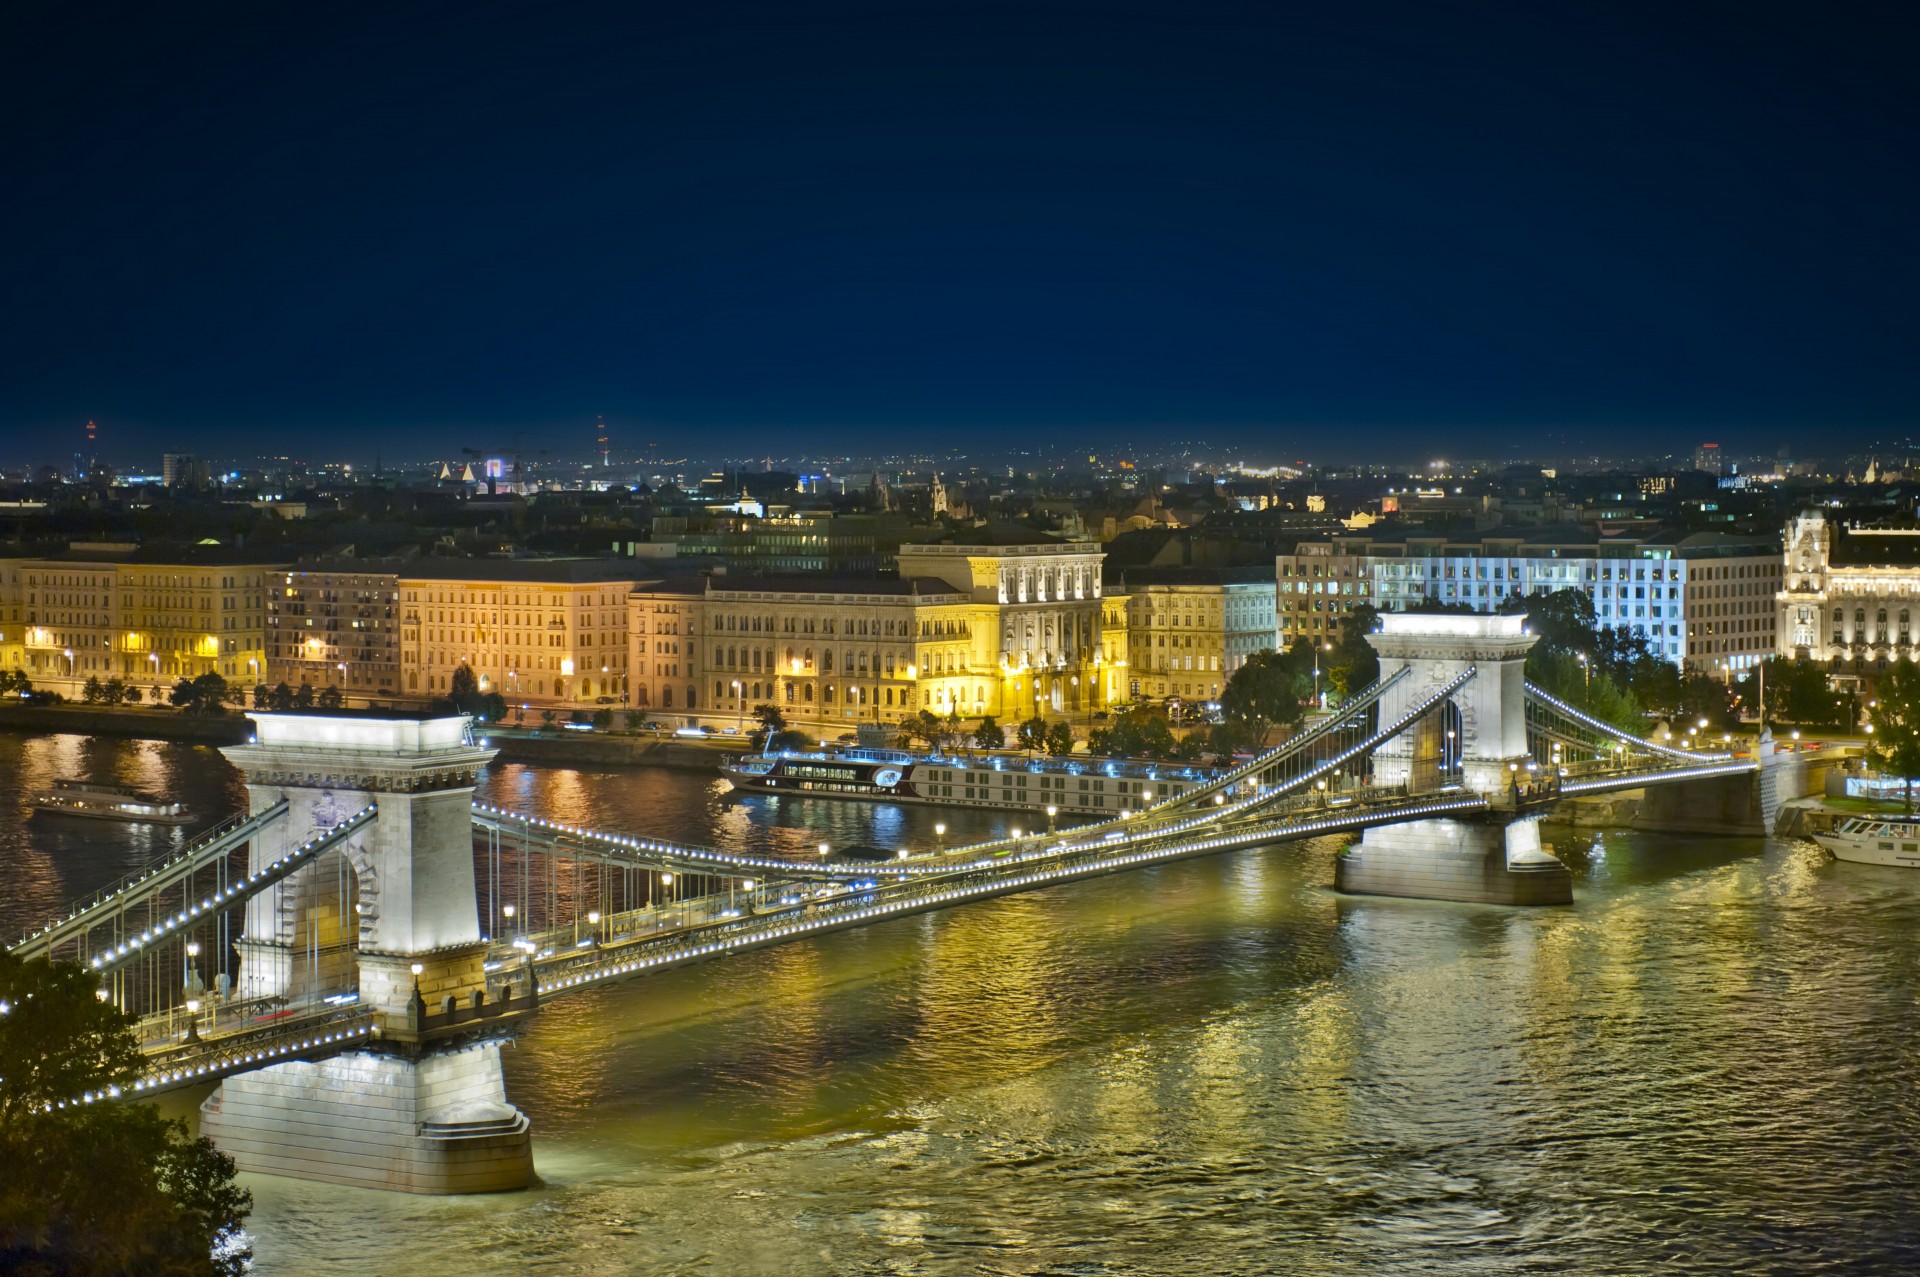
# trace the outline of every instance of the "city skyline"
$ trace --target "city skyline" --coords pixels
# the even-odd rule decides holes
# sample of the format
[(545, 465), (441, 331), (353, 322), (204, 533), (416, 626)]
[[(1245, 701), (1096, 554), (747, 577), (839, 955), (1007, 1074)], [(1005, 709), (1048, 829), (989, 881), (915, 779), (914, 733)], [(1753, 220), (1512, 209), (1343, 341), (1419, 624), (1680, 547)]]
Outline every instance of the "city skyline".
[(1852, 10), (1805, 21), (1783, 5), (1671, 12), (1613, 6), (1550, 19), (1489, 5), (1460, 15), (1389, 3), (1365, 18), (1202, 6), (1043, 6), (1016, 16), (966, 7), (831, 7), (797, 23), (777, 8), (576, 12), (568, 25), (507, 5), (458, 22), (412, 14), (132, 16), (109, 28), (51, 8), (16, 19), (18, 43), (37, 52), (6, 88), (24, 192), (4, 213), (12, 254), (0, 433), (19, 439), (100, 424), (110, 438), (211, 454), (258, 450), (261, 439), (323, 440), (336, 450), (430, 453), (579, 430), (601, 413), (632, 432), (623, 442), (720, 436), (751, 454), (797, 436), (855, 453), (1009, 447), (1033, 438), (1205, 438), (1347, 461), (1398, 449), (1499, 456), (1528, 451), (1659, 450), (1676, 437), (1904, 432), (1920, 399), (1905, 348), (1917, 263), (1904, 241), (1916, 190), (1899, 148), (1914, 115), (1901, 66), (1913, 24)]

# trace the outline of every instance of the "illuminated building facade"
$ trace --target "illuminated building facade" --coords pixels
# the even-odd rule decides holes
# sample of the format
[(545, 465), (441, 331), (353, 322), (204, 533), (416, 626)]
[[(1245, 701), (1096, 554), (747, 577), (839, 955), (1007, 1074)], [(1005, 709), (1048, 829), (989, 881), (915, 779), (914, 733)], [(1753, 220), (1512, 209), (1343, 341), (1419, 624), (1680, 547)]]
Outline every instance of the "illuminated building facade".
[(754, 705), (772, 703), (797, 727), (837, 735), (864, 724), (888, 727), (924, 711), (971, 720), (990, 715), (1008, 723), (1032, 717), (1074, 718), (1124, 698), (1128, 635), (1124, 596), (1102, 595), (1099, 549), (1049, 544), (1000, 546), (911, 546), (902, 548), (900, 577), (812, 575), (780, 576), (712, 576), (637, 585), (627, 599), (631, 707), (710, 726), (751, 726)]
[(1491, 612), (1533, 593), (1577, 589), (1592, 597), (1598, 627), (1638, 634), (1661, 657), (1684, 668), (1725, 675), (1748, 668), (1775, 649), (1774, 594), (1780, 582), (1780, 554), (1773, 538), (1739, 537), (1708, 532), (1657, 538), (1490, 537), (1466, 543), (1415, 534), (1396, 541), (1351, 536), (1300, 545), (1276, 562), (1281, 643), (1338, 641), (1343, 620), (1364, 603), (1388, 613), (1431, 602)]
[(1783, 580), (1773, 605), (1777, 611), (1777, 653), (1786, 658), (1805, 657), (1827, 664), (1836, 676), (1851, 683), (1869, 682), (1897, 659), (1914, 659), (1920, 646), (1915, 621), (1920, 618), (1920, 528), (1859, 526), (1829, 519), (1824, 512), (1814, 511), (1796, 516), (1786, 527)]
[(398, 574), (349, 561), (298, 567), (275, 575), (268, 599), (266, 685), (285, 683), (292, 689), (340, 687), (348, 705), (393, 701), (402, 695)]
[(265, 668), (266, 592), (274, 567), (209, 556), (194, 562), (148, 562), (131, 547), (108, 550), (77, 549), (62, 555), (0, 562), (0, 667), (22, 670), (40, 688), (78, 699), (88, 679), (119, 679), (151, 698), (156, 687), (164, 694), (177, 681), (215, 672), (235, 684), (248, 684)]
[(411, 564), (398, 573), (401, 695), (409, 700), (428, 701), (448, 695), (455, 670), (470, 666), (481, 692), (500, 692), (512, 706), (539, 709), (585, 709), (626, 703), (628, 670), (628, 597), (639, 574), (631, 561), (583, 560), (446, 561)]
[(972, 668), (965, 679), (951, 679), (945, 689), (958, 699), (961, 714), (968, 714), (966, 695), (972, 693), (984, 712), (1008, 719), (1089, 716), (1108, 701), (1102, 571), (1104, 552), (1096, 545), (1072, 542), (1003, 544), (903, 544), (897, 557), (901, 578), (936, 578), (969, 595), (974, 606)]
[(1130, 658), (1128, 685), (1133, 695), (1148, 698), (1177, 697), (1204, 700), (1216, 698), (1234, 672), (1253, 654), (1273, 648), (1276, 635), (1275, 582), (1263, 568), (1170, 567), (1131, 569), (1125, 572)]

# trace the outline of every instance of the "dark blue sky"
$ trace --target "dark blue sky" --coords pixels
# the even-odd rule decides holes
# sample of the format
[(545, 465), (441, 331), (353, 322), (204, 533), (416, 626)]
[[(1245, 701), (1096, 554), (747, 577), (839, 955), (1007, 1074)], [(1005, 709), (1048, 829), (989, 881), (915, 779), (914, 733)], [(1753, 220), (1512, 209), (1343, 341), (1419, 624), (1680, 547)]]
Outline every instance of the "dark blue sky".
[(397, 456), (542, 436), (586, 450), (595, 413), (607, 414), (618, 445), (790, 451), (796, 441), (853, 448), (1204, 437), (1321, 458), (1510, 450), (1543, 438), (1602, 448), (1688, 447), (1698, 438), (1829, 446), (1840, 432), (1905, 433), (1920, 406), (1916, 26), (1913, 5), (1277, 3), (766, 4), (101, 6), (17, 1), (0, 12), (0, 456), (33, 453), (98, 418), (111, 455), (146, 456), (163, 448)]

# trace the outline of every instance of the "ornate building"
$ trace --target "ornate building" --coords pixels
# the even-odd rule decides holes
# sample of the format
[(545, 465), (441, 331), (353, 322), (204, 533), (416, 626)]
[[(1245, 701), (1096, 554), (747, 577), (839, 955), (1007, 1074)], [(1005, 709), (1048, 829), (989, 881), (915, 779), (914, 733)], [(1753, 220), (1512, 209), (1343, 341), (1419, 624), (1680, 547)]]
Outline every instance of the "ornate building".
[(1916, 648), (1915, 618), (1920, 615), (1920, 527), (1863, 527), (1831, 521), (1818, 510), (1798, 515), (1786, 527), (1784, 587), (1778, 594), (1778, 653), (1784, 657), (1806, 657), (1829, 664), (1835, 675), (1852, 682), (1869, 681), (1896, 659), (1914, 659)]

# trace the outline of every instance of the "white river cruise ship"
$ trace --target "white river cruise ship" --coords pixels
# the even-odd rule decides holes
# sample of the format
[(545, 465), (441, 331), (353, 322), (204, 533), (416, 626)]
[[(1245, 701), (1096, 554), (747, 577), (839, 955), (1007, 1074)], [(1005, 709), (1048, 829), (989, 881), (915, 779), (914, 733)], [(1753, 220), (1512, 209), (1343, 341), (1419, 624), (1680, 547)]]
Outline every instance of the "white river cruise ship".
[(851, 748), (833, 751), (731, 756), (720, 769), (736, 789), (744, 792), (971, 807), (1008, 808), (1041, 812), (1052, 806), (1061, 815), (1113, 816), (1142, 809), (1213, 779), (1219, 772), (1194, 765), (1080, 757), (1031, 759), (1018, 755), (922, 755), (887, 749)]

